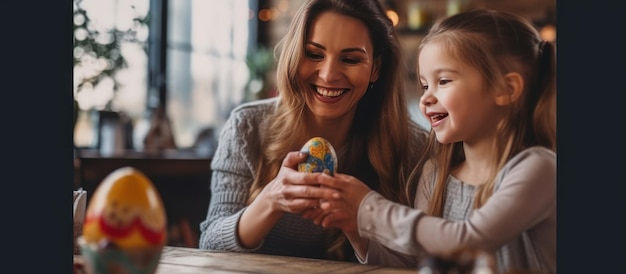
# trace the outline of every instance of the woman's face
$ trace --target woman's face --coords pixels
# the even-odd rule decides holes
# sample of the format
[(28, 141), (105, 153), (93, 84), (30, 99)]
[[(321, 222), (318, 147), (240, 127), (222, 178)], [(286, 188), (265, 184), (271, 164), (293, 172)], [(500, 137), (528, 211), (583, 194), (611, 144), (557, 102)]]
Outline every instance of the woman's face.
[(305, 43), (305, 58), (299, 69), (299, 77), (311, 88), (305, 89), (306, 104), (315, 117), (325, 119), (333, 119), (345, 117), (355, 113), (357, 104), (367, 90), (370, 82), (375, 82), (378, 77), (379, 62), (375, 62), (373, 55), (373, 47), (366, 25), (358, 19), (332, 12), (323, 12), (315, 18), (309, 28)]

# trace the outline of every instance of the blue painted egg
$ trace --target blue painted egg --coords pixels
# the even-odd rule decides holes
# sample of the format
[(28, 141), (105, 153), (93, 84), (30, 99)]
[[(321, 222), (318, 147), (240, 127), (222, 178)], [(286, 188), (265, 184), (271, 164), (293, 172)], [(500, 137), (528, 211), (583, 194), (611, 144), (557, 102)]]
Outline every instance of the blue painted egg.
[(308, 154), (306, 160), (298, 165), (298, 170), (302, 172), (312, 173), (317, 172), (328, 172), (332, 177), (337, 169), (337, 156), (332, 144), (322, 137), (313, 137), (299, 150)]

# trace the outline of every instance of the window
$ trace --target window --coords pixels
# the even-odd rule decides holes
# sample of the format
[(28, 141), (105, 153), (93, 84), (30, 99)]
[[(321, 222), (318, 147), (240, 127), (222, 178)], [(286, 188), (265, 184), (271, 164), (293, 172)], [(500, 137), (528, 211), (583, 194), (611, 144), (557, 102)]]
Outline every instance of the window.
[(96, 113), (101, 110), (108, 109), (120, 110), (133, 119), (141, 117), (145, 108), (147, 89), (147, 51), (148, 27), (145, 21), (149, 11), (149, 0), (100, 1), (96, 0), (74, 0), (74, 69), (73, 73), (74, 85), (74, 96), (80, 109), (76, 123), (74, 138), (75, 145), (79, 147), (87, 147), (94, 146), (98, 141), (95, 133)]
[(80, 109), (75, 128), (74, 142), (77, 147), (96, 147), (98, 143), (98, 113), (105, 110), (120, 112), (132, 122), (133, 148), (142, 150), (143, 140), (149, 126), (148, 115), (162, 103), (170, 121), (177, 148), (191, 148), (199, 135), (206, 129), (219, 129), (233, 108), (244, 101), (249, 75), (246, 59), (249, 49), (256, 47), (255, 38), (254, 1), (246, 0), (120, 0), (116, 1), (74, 0), (74, 27), (75, 31), (74, 54), (74, 94)]
[[(268, 88), (262, 97), (273, 96), (273, 71), (268, 69), (268, 57), (275, 44), (285, 33), (295, 11), (304, 1), (298, 0), (123, 0), (111, 1), (89, 0), (74, 0), (74, 61), (74, 91), (80, 110), (75, 128), (74, 142), (77, 147), (98, 147), (98, 112), (108, 109), (123, 113), (132, 123), (132, 147), (138, 150), (143, 149), (143, 139), (149, 127), (149, 115), (158, 105), (164, 106), (171, 125), (177, 148), (193, 148), (198, 137), (208, 132), (217, 133), (235, 106), (256, 96), (255, 92)], [(506, 4), (489, 3), (490, 8), (518, 11), (545, 26), (541, 32), (549, 39), (555, 39), (554, 1), (538, 2), (516, 1)], [(423, 32), (407, 30), (399, 26), (400, 42), (409, 61), (408, 68), (414, 68), (415, 50)], [(416, 91), (415, 75), (409, 75), (406, 88), (412, 117), (426, 127), (430, 126), (418, 110), (419, 95)], [(383, 1), (398, 10), (400, 26), (407, 25), (408, 1)], [(425, 1), (433, 18), (447, 13), (447, 1)], [(258, 67), (263, 67), (266, 81), (259, 84)], [(253, 64), (249, 67), (247, 56), (254, 56)], [(468, 4), (480, 5), (480, 1), (469, 1)]]
[(229, 1), (213, 0), (169, 0), (168, 13), (167, 48), (167, 109), (177, 144), (182, 147), (192, 146), (199, 132), (207, 128), (221, 126), (233, 108), (244, 101), (245, 85), (248, 79), (248, 69), (245, 61), (249, 42), (249, 9), (248, 0), (233, 0)]

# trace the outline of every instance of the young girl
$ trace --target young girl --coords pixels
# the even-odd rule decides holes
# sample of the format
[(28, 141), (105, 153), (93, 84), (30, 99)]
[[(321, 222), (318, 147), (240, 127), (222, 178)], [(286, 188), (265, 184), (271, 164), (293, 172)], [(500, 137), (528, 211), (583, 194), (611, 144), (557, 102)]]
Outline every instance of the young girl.
[(406, 192), (415, 194), (413, 208), (389, 201), (354, 178), (343, 174), (318, 177), (319, 184), (337, 189), (336, 198), (322, 203), (325, 212), (305, 216), (326, 227), (340, 227), (346, 234), (359, 235), (349, 237), (361, 262), (415, 267), (425, 253), (443, 256), (463, 248), (484, 250), (493, 253), (499, 272), (526, 271), (544, 273), (556, 273), (556, 206), (555, 47), (552, 43), (543, 41), (536, 30), (528, 21), (513, 14), (489, 10), (476, 10), (449, 17), (433, 26), (420, 44), (417, 70), (424, 93), (420, 102), (421, 111), (432, 123), (428, 153), (430, 158), (420, 162), (414, 171), (422, 171), (419, 182)]

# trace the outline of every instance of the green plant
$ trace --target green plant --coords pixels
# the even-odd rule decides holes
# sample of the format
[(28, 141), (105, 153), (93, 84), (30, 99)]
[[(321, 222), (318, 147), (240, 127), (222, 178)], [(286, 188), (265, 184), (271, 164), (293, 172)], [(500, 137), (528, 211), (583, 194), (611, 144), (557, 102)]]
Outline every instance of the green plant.
[[(81, 65), (90, 65), (87, 63), (102, 63), (102, 65), (97, 65), (87, 74), (81, 74), (78, 78), (77, 93), (86, 83), (94, 87), (105, 78), (109, 78), (113, 79), (113, 91), (117, 90), (119, 84), (115, 80), (115, 73), (120, 70), (127, 67), (127, 63), (121, 52), (120, 46), (123, 41), (129, 41), (143, 44), (144, 51), (147, 53), (147, 44), (142, 42), (137, 39), (137, 28), (132, 28), (125, 30), (120, 30), (115, 28), (104, 30), (98, 29), (94, 27), (87, 11), (81, 7), (82, 0), (73, 0), (74, 4), (73, 22), (74, 40), (73, 62), (75, 67)], [(143, 18), (134, 18), (134, 21), (140, 25), (148, 25), (150, 19), (149, 14)], [(109, 101), (105, 108), (110, 110), (111, 106), (111, 101)]]
[(256, 50), (248, 54), (246, 58), (246, 63), (248, 67), (250, 75), (250, 78), (247, 84), (247, 87), (249, 95), (249, 99), (257, 99), (266, 97), (267, 87), (267, 72), (274, 67), (274, 59), (273, 52), (268, 48), (264, 46), (259, 46)]
[(259, 46), (255, 51), (248, 55), (246, 59), (246, 63), (250, 71), (251, 78), (257, 77), (258, 78), (262, 78), (268, 70), (272, 68), (273, 64), (273, 58), (272, 51), (267, 48), (268, 47), (263, 46)]

